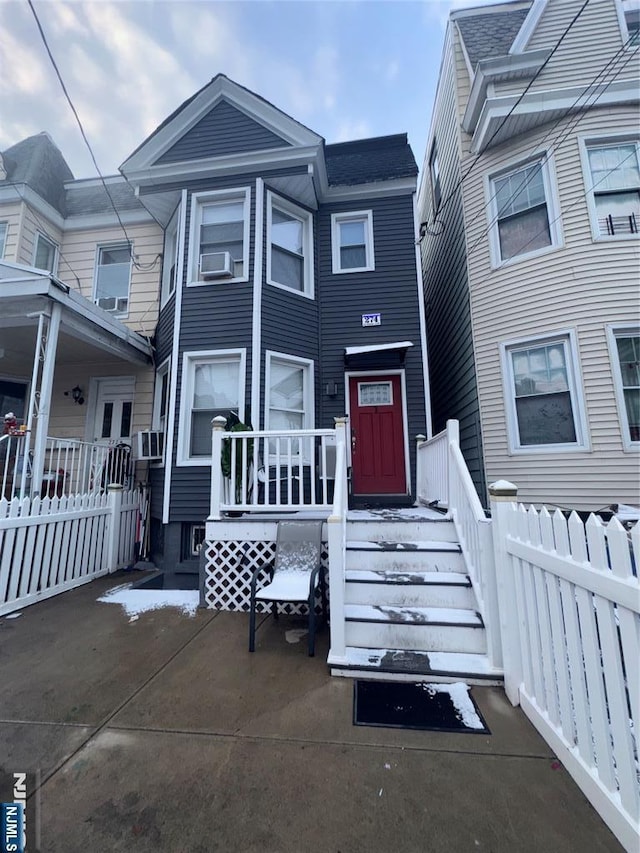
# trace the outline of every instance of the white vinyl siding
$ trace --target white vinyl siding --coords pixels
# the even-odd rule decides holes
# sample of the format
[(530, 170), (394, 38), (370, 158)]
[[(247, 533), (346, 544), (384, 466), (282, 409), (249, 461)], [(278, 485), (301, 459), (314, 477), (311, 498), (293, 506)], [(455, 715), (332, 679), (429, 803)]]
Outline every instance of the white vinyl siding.
[(267, 283), (297, 292), (309, 297), (313, 297), (313, 215), (268, 191), (267, 196), (267, 244), (269, 248), (267, 256)]
[[(209, 284), (216, 281), (224, 283), (243, 281), (247, 281), (249, 276), (249, 212), (250, 192), (249, 188), (244, 188), (193, 194), (191, 205), (191, 222), (189, 244), (189, 285), (200, 285)], [(230, 275), (209, 279), (205, 278), (200, 268), (201, 256), (216, 255), (221, 257), (226, 252), (230, 257)]]
[(375, 259), (373, 235), (373, 212), (369, 211), (349, 212), (331, 215), (332, 247), (332, 273), (353, 273), (373, 270), (375, 266)]
[(118, 316), (126, 315), (128, 311), (132, 258), (132, 249), (128, 242), (114, 245), (97, 247), (94, 300), (98, 306)]
[(227, 417), (234, 411), (242, 421), (244, 416), (245, 350), (219, 350), (215, 351), (187, 352), (183, 356), (181, 407), (178, 437), (178, 465), (200, 465), (209, 464), (211, 457), (211, 420), (217, 416)]
[[(554, 150), (555, 177), (562, 206), (563, 249), (492, 268), (486, 237), (486, 194), (480, 172), (497, 173), (503, 163), (504, 147), (486, 153), (463, 185), (471, 308), (473, 318), (476, 372), (481, 412), (483, 448), (487, 482), (505, 478), (519, 485), (519, 497), (527, 502), (599, 509), (608, 502), (637, 502), (638, 476), (625, 453), (613, 382), (605, 325), (624, 322), (637, 315), (638, 242), (634, 240), (593, 242), (578, 139), (570, 134)], [(525, 339), (537, 334), (557, 334), (559, 317), (563, 326), (575, 330), (591, 451), (550, 452), (536, 451), (534, 466), (530, 454), (510, 452), (498, 342)], [(634, 107), (595, 109), (581, 119), (580, 130), (586, 139), (600, 139), (605, 128), (609, 137), (628, 134), (638, 117)], [(548, 127), (515, 139), (509, 150), (512, 159), (525, 158), (548, 133)], [(570, 116), (554, 131), (560, 140), (571, 121)], [(469, 160), (461, 162), (462, 173), (468, 165)]]

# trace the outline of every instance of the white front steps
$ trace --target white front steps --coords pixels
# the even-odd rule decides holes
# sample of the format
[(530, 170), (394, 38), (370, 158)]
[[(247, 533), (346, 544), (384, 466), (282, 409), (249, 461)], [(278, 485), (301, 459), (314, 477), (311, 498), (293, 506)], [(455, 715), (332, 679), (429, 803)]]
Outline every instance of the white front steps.
[(415, 680), (416, 677), (442, 681), (464, 680), (470, 683), (500, 683), (501, 674), (490, 666), (486, 653), (486, 635), (452, 522), (431, 511), (421, 508), (410, 510), (350, 511), (347, 522), (345, 606), (346, 663), (332, 664), (332, 674), (355, 677)]

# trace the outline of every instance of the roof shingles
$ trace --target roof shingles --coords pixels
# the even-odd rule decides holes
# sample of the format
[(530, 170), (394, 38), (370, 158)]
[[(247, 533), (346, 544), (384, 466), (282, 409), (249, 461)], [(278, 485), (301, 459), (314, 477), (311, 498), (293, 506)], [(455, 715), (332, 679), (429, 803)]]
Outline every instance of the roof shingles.
[(524, 8), (501, 11), (494, 11), (488, 6), (488, 11), (482, 14), (455, 17), (471, 64), (474, 70), (478, 62), (485, 59), (507, 55), (530, 9)]
[(389, 180), (406, 177), (415, 177), (419, 171), (405, 133), (395, 135), (335, 144), (325, 146), (325, 158), (329, 185), (351, 185)]

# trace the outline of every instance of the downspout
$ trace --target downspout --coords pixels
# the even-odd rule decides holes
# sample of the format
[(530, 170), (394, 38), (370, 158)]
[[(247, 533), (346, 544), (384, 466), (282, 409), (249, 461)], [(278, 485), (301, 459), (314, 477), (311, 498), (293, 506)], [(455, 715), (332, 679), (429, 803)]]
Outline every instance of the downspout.
[[(36, 434), (34, 443), (31, 490), (33, 495), (39, 495), (44, 472), (44, 461), (51, 405), (54, 372), (62, 308), (59, 303), (53, 302), (48, 327), (42, 339), (39, 337), (36, 348), (35, 359), (39, 361), (41, 349), (43, 346), (42, 363), (42, 370), (39, 390), (32, 386), (30, 401), (29, 419), (33, 427), (33, 420), (36, 419)], [(39, 334), (44, 331), (43, 317), (41, 314), (38, 330)], [(37, 376), (39, 364), (34, 363), (34, 376)], [(34, 412), (37, 404), (37, 414)]]
[(425, 410), (427, 438), (432, 438), (432, 424), (429, 377), (426, 325), (426, 321), (422, 272), (421, 247), (419, 229), (419, 220), (417, 208), (417, 197), (415, 191), (412, 195), (413, 201), (414, 235), (417, 282), (419, 318), (424, 390)]

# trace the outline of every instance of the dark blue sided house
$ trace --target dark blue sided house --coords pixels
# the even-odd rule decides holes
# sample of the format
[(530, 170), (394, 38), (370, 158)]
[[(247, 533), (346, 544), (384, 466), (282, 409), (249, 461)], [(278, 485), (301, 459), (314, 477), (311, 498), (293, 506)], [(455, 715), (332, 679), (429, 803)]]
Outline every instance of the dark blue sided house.
[[(410, 506), (415, 496), (415, 435), (428, 433), (423, 301), (416, 247), (415, 199), (417, 167), (405, 134), (327, 145), (322, 137), (253, 93), (220, 74), (167, 118), (120, 167), (141, 201), (166, 229), (159, 319), (155, 338), (156, 368), (153, 429), (162, 434), (156, 459), (150, 464), (153, 557), (164, 566), (195, 567), (207, 519), (224, 520), (233, 506), (244, 513), (236, 539), (251, 538), (245, 528), (251, 521), (305, 508), (331, 513), (338, 442), (344, 440), (349, 506)], [(254, 429), (226, 447), (233, 470), (221, 485), (218, 459), (212, 466), (212, 420), (232, 413)]]

